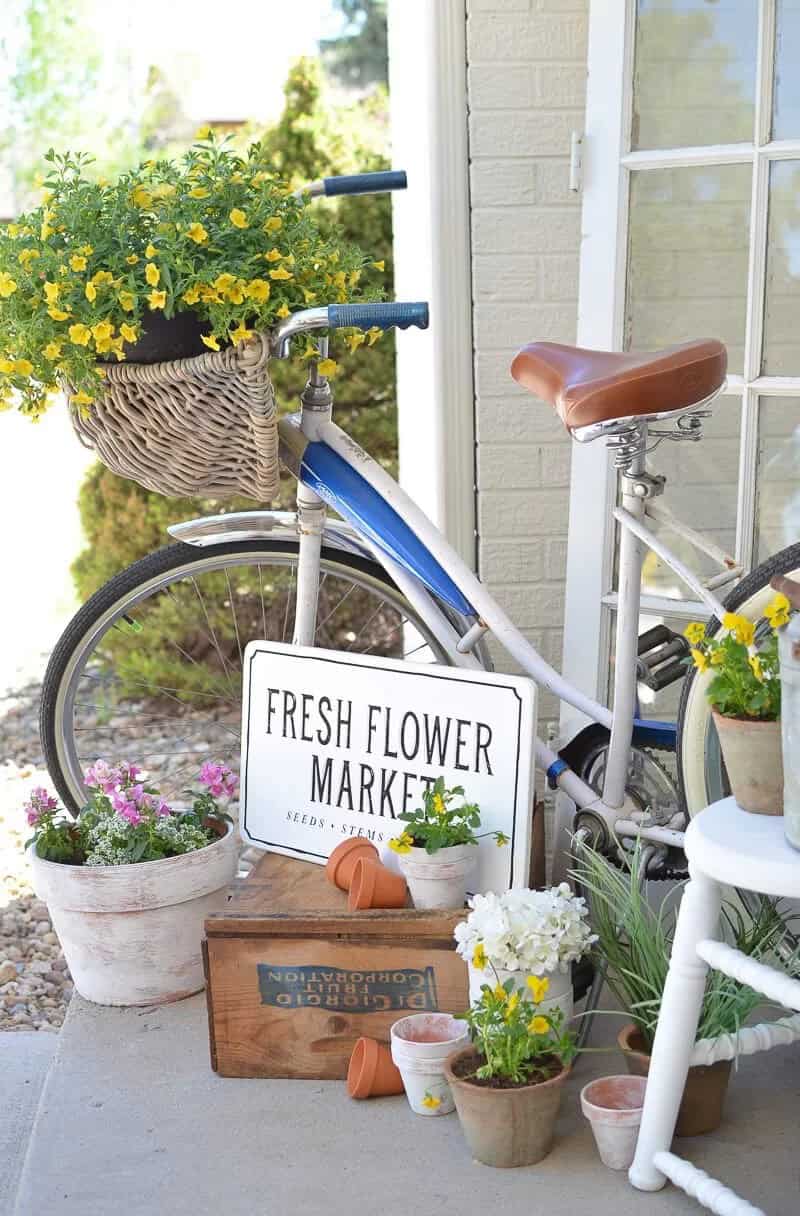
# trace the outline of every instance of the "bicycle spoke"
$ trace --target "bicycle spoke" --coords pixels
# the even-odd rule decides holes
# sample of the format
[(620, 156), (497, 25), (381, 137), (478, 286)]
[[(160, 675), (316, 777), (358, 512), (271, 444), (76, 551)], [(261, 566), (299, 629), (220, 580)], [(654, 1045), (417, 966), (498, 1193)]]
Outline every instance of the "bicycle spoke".
[(348, 645), (347, 650), (352, 651), (353, 647), (360, 639), (385, 606), (385, 600), (381, 600), (374, 611), (361, 627), (358, 633)]
[(225, 578), (228, 591), (229, 601), (233, 622), (234, 630), (239, 658), (240, 671), (243, 670), (243, 654), (234, 601), (228, 570), (225, 568)]
[(223, 655), (220, 647), (202, 595), (197, 585), (196, 579), (192, 577), (191, 582), (196, 592), (201, 604), (211, 635), (212, 643), (220, 660), (231, 690), (235, 697), (236, 691), (232, 682), (226, 661)]

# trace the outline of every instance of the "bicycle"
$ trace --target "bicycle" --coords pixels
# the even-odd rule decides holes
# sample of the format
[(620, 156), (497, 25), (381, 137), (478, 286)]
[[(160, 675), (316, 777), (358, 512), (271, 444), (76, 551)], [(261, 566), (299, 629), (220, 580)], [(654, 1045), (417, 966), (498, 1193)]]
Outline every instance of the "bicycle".
[[(704, 690), (708, 677), (691, 670), (688, 642), (661, 624), (638, 638), (642, 550), (647, 544), (710, 609), (709, 633), (718, 631), (724, 611), (737, 611), (757, 622), (770, 595), (770, 577), (800, 572), (800, 543), (789, 547), (746, 576), (730, 555), (679, 520), (661, 503), (666, 480), (646, 467), (649, 442), (698, 442), (709, 405), (724, 387), (726, 355), (721, 342), (701, 341), (646, 355), (593, 352), (541, 342), (522, 348), (511, 367), (516, 379), (556, 407), (575, 442), (604, 441), (612, 448), (620, 485), (620, 505), (613, 511), (621, 532), (613, 711), (576, 690), (538, 654), (429, 520), (387, 472), (332, 421), (333, 393), (318, 365), (328, 352), (325, 336), (318, 338), (299, 412), (279, 422), (282, 462), (297, 480), (296, 513), (260, 509), (195, 519), (168, 528), (175, 542), (135, 562), (99, 589), (74, 617), (55, 647), (44, 678), (40, 727), (48, 769), (65, 804), (75, 812), (83, 802), (83, 766), (105, 752), (119, 752), (131, 730), (152, 741), (136, 758), (174, 766), (161, 785), (167, 796), (211, 750), (230, 762), (238, 759), (238, 715), (243, 647), (252, 636), (389, 655), (409, 660), (490, 669), (485, 639), (489, 633), (537, 684), (585, 714), (591, 724), (554, 748), (537, 738), (535, 761), (558, 792), (554, 877), (566, 872), (572, 832), (608, 851), (627, 836), (645, 842), (649, 872), (662, 877), (681, 870), (685, 818), (725, 793), (724, 769)], [(287, 358), (293, 336), (350, 327), (428, 326), (428, 309), (423, 302), (310, 307), (285, 319), (272, 334), (272, 357)], [(648, 722), (638, 716), (637, 681), (659, 688), (685, 680), (677, 723)], [(719, 573), (702, 582), (647, 525), (648, 518), (672, 529), (719, 565)], [(313, 183), (311, 194), (363, 193), (405, 186), (405, 174), (391, 173)], [(651, 750), (677, 751), (677, 788)], [(147, 678), (149, 672), (167, 669), (169, 682)], [(326, 506), (334, 507), (342, 519), (327, 517)]]

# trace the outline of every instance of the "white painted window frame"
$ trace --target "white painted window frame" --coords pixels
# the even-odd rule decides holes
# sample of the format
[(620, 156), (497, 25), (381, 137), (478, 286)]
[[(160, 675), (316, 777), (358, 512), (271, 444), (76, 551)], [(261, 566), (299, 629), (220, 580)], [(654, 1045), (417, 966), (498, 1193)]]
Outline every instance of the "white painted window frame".
[[(742, 415), (735, 559), (745, 569), (752, 567), (756, 506), (759, 396), (800, 396), (800, 377), (760, 376), (766, 266), (769, 172), (772, 161), (800, 158), (800, 140), (770, 141), (773, 85), (776, 0), (754, 0), (759, 10), (756, 93), (755, 142), (635, 152), (630, 150), (636, 0), (591, 0), (588, 54), (588, 82), (583, 154), (583, 204), (577, 344), (588, 348), (621, 349), (624, 335), (629, 187), (631, 171), (697, 165), (748, 164), (753, 165), (744, 373), (728, 377), (728, 393), (740, 396)], [(617, 598), (613, 588), (615, 479), (608, 454), (598, 442), (573, 448), (566, 592), (563, 675), (588, 696), (603, 702), (607, 694), (613, 608)], [(664, 616), (708, 616), (708, 608), (696, 602), (642, 595), (642, 611)], [(583, 722), (568, 705), (562, 711), (562, 736), (569, 737)]]

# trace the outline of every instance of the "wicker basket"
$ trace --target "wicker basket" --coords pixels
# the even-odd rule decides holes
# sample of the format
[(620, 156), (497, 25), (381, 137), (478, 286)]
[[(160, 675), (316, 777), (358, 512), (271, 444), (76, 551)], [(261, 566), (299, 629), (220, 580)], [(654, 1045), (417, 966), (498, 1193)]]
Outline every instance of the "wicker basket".
[(269, 376), (269, 335), (260, 334), (231, 348), (168, 362), (149, 364), (124, 363), (106, 365), (103, 396), (82, 415), (77, 407), (70, 410), (73, 426), (84, 445), (95, 450), (100, 460), (113, 472), (168, 496), (206, 496), (223, 499), (242, 494), (263, 503), (275, 497), (279, 480), (277, 423), (274, 390)]

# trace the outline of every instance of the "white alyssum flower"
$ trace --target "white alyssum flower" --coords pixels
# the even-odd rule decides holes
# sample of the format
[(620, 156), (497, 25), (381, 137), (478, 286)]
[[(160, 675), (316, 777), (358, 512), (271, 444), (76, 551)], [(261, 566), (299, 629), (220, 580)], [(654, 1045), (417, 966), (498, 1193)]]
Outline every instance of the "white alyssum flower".
[(566, 972), (570, 963), (581, 958), (596, 939), (588, 925), (586, 901), (573, 893), (567, 883), (546, 890), (512, 889), (498, 896), (492, 893), (474, 895), (469, 902), (470, 912), (466, 920), (455, 928), (458, 954), (471, 963), (476, 950), (480, 946), (488, 963), (498, 970), (519, 971), (541, 975), (558, 970)]

